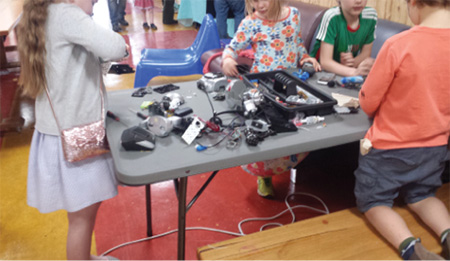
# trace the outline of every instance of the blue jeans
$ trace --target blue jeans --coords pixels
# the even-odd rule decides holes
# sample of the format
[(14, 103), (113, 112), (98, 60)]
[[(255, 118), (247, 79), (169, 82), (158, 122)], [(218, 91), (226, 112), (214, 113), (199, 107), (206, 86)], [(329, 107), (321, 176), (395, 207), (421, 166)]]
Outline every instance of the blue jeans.
[(229, 37), (227, 33), (227, 23), (228, 13), (231, 8), (232, 13), (233, 11), (235, 22), (235, 31), (236, 31), (241, 21), (245, 16), (245, 0), (214, 0), (214, 5), (216, 13), (216, 18), (219, 35), (221, 39), (225, 39)]
[(117, 25), (119, 22), (120, 21), (124, 19), (126, 4), (126, 0), (108, 0), (109, 12), (112, 26), (113, 25)]

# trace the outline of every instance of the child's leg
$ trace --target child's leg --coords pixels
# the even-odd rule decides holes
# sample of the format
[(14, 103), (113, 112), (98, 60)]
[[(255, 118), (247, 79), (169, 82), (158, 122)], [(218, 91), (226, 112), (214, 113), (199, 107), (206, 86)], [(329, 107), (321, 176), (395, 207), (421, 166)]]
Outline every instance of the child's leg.
[(147, 19), (147, 14), (146, 9), (142, 9), (142, 11), (143, 23), (147, 23), (148, 22)]
[(365, 215), (369, 221), (385, 239), (386, 239), (397, 249), (403, 241), (408, 238), (413, 236), (402, 217), (391, 208), (387, 206), (377, 206), (368, 210)]
[(152, 30), (157, 30), (157, 26), (154, 23), (154, 8), (150, 8), (148, 13), (149, 15), (150, 26)]
[(101, 202), (99, 202), (83, 209), (75, 212), (68, 212), (68, 216), (69, 226), (67, 240), (67, 260), (88, 260), (92, 258), (90, 254), (92, 235), (95, 223), (97, 212)]
[(412, 204), (407, 204), (414, 212), (418, 214), (421, 219), (439, 236), (446, 230), (450, 228), (450, 216), (448, 211), (446, 207), (441, 200), (435, 197), (430, 197)]
[(146, 31), (147, 30), (151, 27), (148, 25), (147, 18), (147, 13), (146, 9), (142, 9), (143, 17), (143, 27)]
[(154, 8), (152, 8), (150, 9), (149, 10), (148, 14), (149, 18), (149, 22), (152, 24), (154, 24)]

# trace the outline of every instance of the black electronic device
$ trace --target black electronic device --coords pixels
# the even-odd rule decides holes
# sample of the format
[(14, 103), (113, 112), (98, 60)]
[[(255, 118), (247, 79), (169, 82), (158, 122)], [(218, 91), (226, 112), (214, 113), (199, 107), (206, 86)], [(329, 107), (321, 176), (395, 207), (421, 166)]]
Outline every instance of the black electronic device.
[[(318, 84), (327, 85), (329, 86), (329, 82), (334, 82), (335, 76), (335, 74), (333, 73), (324, 73), (326, 74), (322, 74), (317, 81)], [(334, 88), (334, 85), (333, 86)]]
[(279, 93), (283, 93), (286, 97), (297, 94), (296, 84), (293, 79), (292, 79), (286, 75), (280, 72), (281, 73), (276, 73), (274, 76), (275, 81), (273, 87), (274, 90)]
[[(333, 106), (337, 104), (336, 100), (326, 93), (299, 79), (287, 71), (285, 70), (276, 70), (267, 72), (247, 74), (243, 76), (243, 80), (247, 86), (254, 86), (253, 81), (257, 81), (259, 89), (266, 99), (268, 101), (288, 118), (291, 119), (295, 117), (296, 113), (303, 112), (306, 116), (313, 115), (324, 115), (334, 113)], [(304, 105), (299, 103), (293, 104), (290, 103), (288, 98), (294, 96), (305, 99)], [(282, 81), (282, 85), (278, 84)], [(293, 89), (295, 88), (295, 96)]]
[(154, 88), (153, 90), (158, 93), (163, 94), (171, 91), (180, 89), (180, 87), (171, 83), (169, 84), (168, 84)]
[(176, 116), (183, 117), (192, 113), (193, 113), (193, 109), (189, 107), (183, 107), (175, 109), (174, 114)]
[(144, 128), (137, 126), (126, 129), (123, 132), (121, 138), (121, 144), (124, 149), (128, 151), (154, 150), (155, 146), (155, 135), (149, 131)]
[(113, 74), (120, 74), (133, 73), (135, 72), (134, 69), (127, 64), (115, 64), (111, 66), (108, 72), (108, 73)]
[(143, 97), (147, 94), (151, 94), (152, 93), (152, 89), (149, 85), (148, 87), (144, 87), (138, 88), (132, 93), (132, 97)]

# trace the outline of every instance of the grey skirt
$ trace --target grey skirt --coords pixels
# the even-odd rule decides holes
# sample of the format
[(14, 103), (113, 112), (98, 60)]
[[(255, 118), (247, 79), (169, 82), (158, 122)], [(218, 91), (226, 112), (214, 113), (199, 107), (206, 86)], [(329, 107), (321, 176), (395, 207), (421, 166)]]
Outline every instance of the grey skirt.
[(44, 134), (35, 130), (33, 136), (30, 151), (28, 169), (27, 192), (27, 205), (37, 208), (40, 212), (45, 213), (63, 209), (69, 212), (74, 212), (80, 210), (98, 202), (111, 198), (117, 195), (117, 182), (115, 175), (112, 158), (110, 153), (105, 154), (92, 158), (73, 163), (68, 162), (64, 159), (61, 142), (58, 136)]

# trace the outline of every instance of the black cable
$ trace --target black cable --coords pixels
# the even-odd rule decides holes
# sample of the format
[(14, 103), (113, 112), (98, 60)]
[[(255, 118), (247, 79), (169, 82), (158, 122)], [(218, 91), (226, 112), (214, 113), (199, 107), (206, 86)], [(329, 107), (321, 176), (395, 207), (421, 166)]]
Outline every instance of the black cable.
[[(199, 145), (206, 148), (210, 148), (214, 147), (218, 145), (229, 136), (235, 131), (233, 131), (228, 133), (217, 142), (215, 144), (209, 145), (204, 145), (197, 141), (195, 142)], [(221, 131), (221, 133), (219, 134), (221, 134), (225, 131)]]
[(221, 127), (227, 127), (222, 124), (222, 120), (218, 117), (216, 116), (223, 114), (230, 113), (238, 113), (239, 115), (243, 115), (243, 111), (239, 110), (229, 110), (220, 112), (216, 112), (210, 97), (208, 93), (205, 89), (206, 88), (198, 88), (201, 90), (206, 94), (207, 98), (212, 110), (213, 116), (210, 121), (214, 122), (214, 123), (219, 125)]

